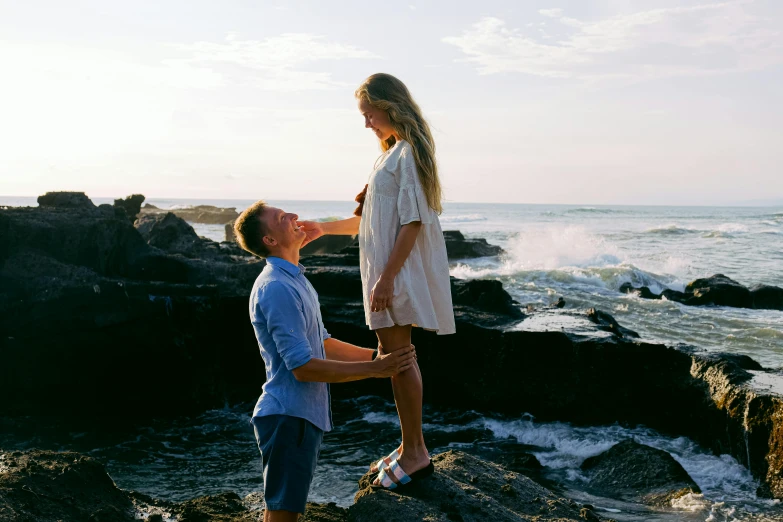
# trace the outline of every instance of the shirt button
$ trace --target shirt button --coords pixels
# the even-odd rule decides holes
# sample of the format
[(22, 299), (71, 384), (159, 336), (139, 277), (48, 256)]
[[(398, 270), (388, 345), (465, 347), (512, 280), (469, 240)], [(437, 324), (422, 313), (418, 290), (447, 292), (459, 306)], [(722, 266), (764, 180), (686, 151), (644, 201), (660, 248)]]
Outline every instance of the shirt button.
[(291, 328), (290, 333), (293, 333), (295, 331), (292, 329)]

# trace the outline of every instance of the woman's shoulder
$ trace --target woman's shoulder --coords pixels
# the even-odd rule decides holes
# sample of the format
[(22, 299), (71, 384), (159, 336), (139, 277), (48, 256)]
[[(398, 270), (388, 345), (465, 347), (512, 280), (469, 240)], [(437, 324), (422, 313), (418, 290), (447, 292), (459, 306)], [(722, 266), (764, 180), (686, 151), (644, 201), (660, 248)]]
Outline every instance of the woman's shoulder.
[(395, 144), (393, 150), (391, 150), (386, 161), (386, 168), (391, 171), (395, 171), (408, 164), (412, 161), (414, 161), (413, 151), (411, 146), (406, 140), (399, 140), (401, 141)]

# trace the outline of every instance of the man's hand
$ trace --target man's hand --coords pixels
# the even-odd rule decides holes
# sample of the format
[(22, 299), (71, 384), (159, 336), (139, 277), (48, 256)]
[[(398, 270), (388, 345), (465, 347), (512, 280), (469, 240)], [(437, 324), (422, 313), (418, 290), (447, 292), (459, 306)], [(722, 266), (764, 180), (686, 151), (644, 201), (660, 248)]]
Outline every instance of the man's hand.
[(379, 312), (389, 307), (392, 301), (394, 286), (394, 281), (385, 278), (381, 276), (372, 289), (370, 300), (371, 300), (371, 311), (375, 312)]
[(415, 349), (413, 345), (405, 347), (388, 354), (384, 354), (380, 352), (376, 358), (372, 363), (377, 367), (377, 373), (376, 377), (382, 378), (394, 376), (411, 368), (415, 362)]
[(321, 223), (312, 221), (297, 221), (297, 225), (306, 233), (306, 239), (302, 242), (302, 247), (316, 239), (324, 235), (324, 231)]
[[(378, 354), (381, 355), (386, 354), (386, 353), (381, 343), (379, 341), (378, 347), (377, 345)], [(415, 360), (416, 359), (417, 361), (417, 355), (415, 345), (411, 344), (410, 347), (412, 348), (412, 352)]]

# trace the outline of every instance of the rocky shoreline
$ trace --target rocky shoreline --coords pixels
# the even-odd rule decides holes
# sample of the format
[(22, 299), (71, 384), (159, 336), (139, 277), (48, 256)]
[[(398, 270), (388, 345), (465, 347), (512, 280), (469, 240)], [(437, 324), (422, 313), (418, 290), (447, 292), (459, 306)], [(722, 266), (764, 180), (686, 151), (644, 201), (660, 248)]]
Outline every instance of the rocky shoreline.
[[(0, 208), (0, 415), (73, 415), (91, 417), (117, 414), (141, 417), (183, 414), (255, 399), (260, 391), (264, 372), (253, 333), (247, 321), (247, 294), (264, 263), (245, 254), (236, 245), (200, 239), (186, 222), (170, 214), (142, 215), (133, 226), (123, 202), (96, 207), (86, 198), (53, 196), (39, 208)], [(428, 404), (518, 415), (528, 412), (541, 421), (554, 420), (583, 425), (641, 424), (671, 435), (686, 436), (718, 454), (728, 453), (748, 468), (760, 483), (759, 496), (783, 498), (783, 376), (745, 356), (709, 353), (685, 346), (672, 347), (640, 341), (605, 313), (554, 307), (522, 311), (497, 281), (452, 281), (458, 334), (441, 337), (416, 329), (414, 337), (423, 374), (427, 377), (425, 400)], [(355, 246), (337, 253), (304, 257), (308, 277), (320, 294), (326, 327), (335, 337), (370, 347), (376, 342), (364, 323)], [(332, 388), (336, 397), (391, 396), (386, 382), (364, 381)], [(483, 245), (475, 241), (465, 251), (481, 254)], [(571, 520), (570, 504), (564, 500), (562, 518)], [(167, 378), (149, 381), (150, 368)], [(446, 512), (436, 516), (432, 520), (456, 520)], [(526, 512), (515, 515), (501, 520), (526, 520)]]

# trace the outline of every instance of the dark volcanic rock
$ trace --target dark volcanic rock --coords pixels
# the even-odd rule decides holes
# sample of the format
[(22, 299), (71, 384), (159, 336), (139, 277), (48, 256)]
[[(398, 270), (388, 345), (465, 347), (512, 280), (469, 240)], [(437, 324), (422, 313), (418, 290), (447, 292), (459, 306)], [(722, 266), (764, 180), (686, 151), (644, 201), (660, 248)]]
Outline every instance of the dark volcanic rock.
[(587, 316), (589, 320), (597, 325), (599, 329), (610, 332), (620, 337), (640, 338), (639, 333), (623, 327), (609, 314), (593, 308), (587, 310)]
[(141, 209), (141, 205), (146, 197), (140, 194), (132, 194), (134, 195), (128, 196), (124, 199), (114, 199), (114, 207), (122, 208), (128, 216), (132, 224), (135, 221)]
[(668, 453), (627, 439), (599, 455), (586, 459), (581, 466), (588, 478), (588, 487), (593, 491), (603, 496), (641, 502), (656, 505), (670, 505), (670, 501), (689, 493), (700, 493), (700, 489), (679, 463)]
[(92, 201), (82, 192), (49, 192), (37, 198), (38, 204), (42, 207), (52, 207), (78, 209), (94, 209), (96, 208)]
[[(168, 520), (173, 517), (180, 522), (255, 522), (259, 520), (262, 497), (253, 494), (242, 500), (235, 492), (227, 492), (195, 498), (178, 504), (155, 499), (140, 493), (118, 489), (101, 464), (90, 458), (74, 452), (60, 453), (36, 450), (4, 453), (0, 449), (0, 520), (18, 522), (134, 522), (136, 513), (148, 513), (146, 520), (150, 522)], [(348, 511), (333, 504), (308, 503), (302, 522), (342, 522), (346, 519)]]
[(708, 278), (698, 279), (693, 281), (686, 286), (686, 294), (692, 294), (685, 304), (698, 305), (703, 305), (707, 304), (745, 308), (751, 308), (753, 304), (753, 299), (748, 289), (735, 281), (721, 274), (717, 274)]
[(710, 277), (695, 280), (688, 284), (685, 292), (669, 289), (665, 289), (660, 295), (653, 293), (647, 286), (635, 287), (630, 283), (623, 283), (618, 290), (622, 293), (635, 293), (646, 299), (659, 299), (663, 297), (668, 300), (694, 306), (703, 305), (713, 305), (746, 308), (783, 310), (783, 289), (775, 286), (759, 285), (750, 290), (737, 282), (721, 274), (717, 274)]
[(504, 251), (498, 246), (488, 244), (485, 238), (466, 239), (460, 231), (455, 230), (451, 231), (448, 230), (443, 232), (446, 243), (447, 253), (450, 260), (462, 259), (501, 255)]
[[(257, 399), (263, 383), (264, 367), (248, 316), (248, 292), (265, 262), (238, 253), (236, 246), (193, 237), (189, 230), (165, 243), (170, 251), (148, 245), (123, 213), (112, 208), (82, 209), (41, 207), (0, 209), (0, 393), (0, 415), (36, 415), (102, 416), (120, 411), (124, 417), (180, 415)], [(601, 328), (589, 321), (583, 310), (546, 308), (519, 318), (510, 299), (497, 282), (455, 282), (455, 311), (457, 334), (443, 337), (416, 328), (412, 334), (425, 382), (424, 399), (427, 404), (517, 415), (528, 412), (541, 421), (567, 421), (582, 424), (640, 423), (668, 434), (690, 437), (719, 454), (732, 454), (762, 482), (761, 494), (783, 498), (783, 399), (773, 386), (763, 390), (755, 382), (759, 380), (781, 386), (783, 375), (763, 370), (751, 360), (653, 344), (614, 335), (619, 329), (607, 315)], [(335, 266), (329, 262), (355, 255), (351, 252), (306, 258), (307, 275), (320, 295), (325, 326), (334, 337), (362, 346), (375, 346), (377, 339), (365, 323), (358, 266)], [(391, 396), (388, 380), (374, 379), (332, 387), (334, 397)], [(149, 385), (143, 380), (151, 372), (166, 378)]]
[[(415, 482), (398, 492), (369, 487), (374, 475), (367, 473), (359, 482), (360, 489), (355, 498), (355, 504), (348, 509), (348, 520), (352, 522), (374, 522), (379, 520), (484, 522), (489, 519), (497, 522), (535, 520), (542, 522), (553, 521), (585, 521), (580, 515), (582, 507), (569, 499), (560, 497), (527, 477), (505, 469), (497, 465), (457, 451), (448, 451), (433, 458), (436, 470), (434, 475), (417, 483)], [(596, 516), (595, 520), (605, 520)]]
[(58, 453), (47, 451), (32, 450), (28, 452), (18, 452), (0, 453), (0, 520), (23, 522), (102, 522), (131, 522), (135, 519), (133, 515), (133, 505), (126, 495), (118, 489), (101, 464), (92, 459), (73, 452)]
[(753, 302), (753, 308), (758, 309), (764, 309), (783, 310), (783, 288), (767, 285), (759, 285), (754, 287), (750, 290)]
[(130, 223), (123, 210), (117, 214), (112, 210), (107, 212), (93, 208), (12, 208), (0, 210), (0, 235), (4, 239), (0, 244), (0, 268), (10, 257), (33, 253), (50, 257), (64, 264), (86, 267), (104, 275), (120, 275), (136, 257), (148, 253), (149, 248)]
[(519, 306), (503, 288), (499, 281), (491, 280), (462, 280), (451, 278), (452, 301), (454, 305), (466, 305), (484, 311), (502, 314), (512, 319), (522, 319), (524, 315)]
[(199, 497), (182, 503), (178, 510), (178, 521), (183, 522), (256, 522), (259, 514), (249, 511), (238, 494), (231, 492)]
[(634, 287), (630, 282), (626, 282), (620, 286), (619, 291), (626, 294), (636, 293), (640, 295), (640, 297), (647, 299), (660, 299), (661, 296), (653, 292), (646, 286), (638, 287)]
[(165, 250), (177, 252), (187, 251), (191, 249), (194, 243), (199, 242), (199, 237), (191, 225), (171, 212), (163, 214), (148, 214), (141, 216), (134, 225), (141, 235), (149, 245)]

